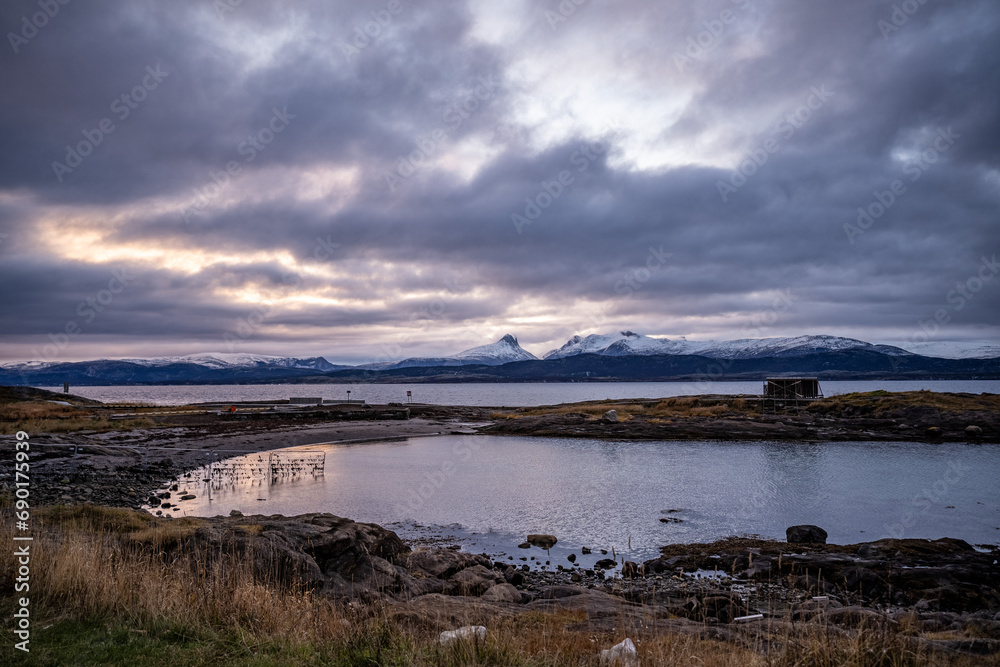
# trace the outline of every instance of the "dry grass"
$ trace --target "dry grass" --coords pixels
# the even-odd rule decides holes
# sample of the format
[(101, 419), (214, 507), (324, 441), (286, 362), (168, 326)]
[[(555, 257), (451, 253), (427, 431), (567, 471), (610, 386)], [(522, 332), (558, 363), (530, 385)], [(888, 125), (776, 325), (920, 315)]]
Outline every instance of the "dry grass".
[(649, 401), (630, 401), (610, 400), (518, 409), (510, 412), (496, 412), (490, 415), (494, 419), (515, 419), (527, 416), (536, 416), (582, 414), (592, 419), (599, 419), (607, 410), (615, 409), (621, 422), (636, 417), (641, 417), (650, 420), (661, 420), (682, 417), (714, 417), (744, 415), (760, 412), (758, 406), (739, 397), (717, 396), (683, 396)]
[[(908, 637), (872, 627), (860, 632), (810, 625), (774, 638), (749, 634), (742, 644), (702, 639), (689, 635), (652, 630), (646, 622), (622, 618), (614, 631), (594, 631), (588, 628), (586, 612), (526, 613), (491, 620), (486, 641), (441, 647), (434, 641), (444, 619), (428, 618), (416, 626), (394, 620), (392, 605), (339, 605), (325, 597), (292, 587), (279, 588), (260, 579), (245, 560), (174, 551), (168, 556), (161, 552), (164, 537), (181, 538), (197, 528), (199, 521), (164, 520), (130, 510), (82, 506), (36, 511), (31, 563), (31, 604), (35, 631), (31, 655), (43, 664), (158, 664), (365, 665), (599, 665), (599, 652), (629, 635), (637, 644), (643, 665), (689, 664), (716, 667), (791, 667), (800, 665), (897, 666), (924, 664), (997, 665), (996, 658), (957, 658), (951, 661), (919, 651)], [(13, 529), (9, 511), (0, 518), (0, 536), (9, 543)], [(0, 549), (0, 569), (14, 571), (13, 549)], [(0, 597), (0, 612), (10, 619), (12, 601)]]
[(825, 414), (831, 412), (840, 413), (849, 408), (857, 412), (874, 415), (917, 407), (930, 407), (946, 412), (987, 411), (995, 413), (1000, 411), (1000, 395), (994, 394), (944, 393), (926, 391), (890, 392), (880, 391), (853, 393), (829, 397), (810, 405), (809, 410)]
[(85, 406), (63, 405), (47, 401), (14, 401), (0, 404), (0, 434), (9, 435), (21, 430), (33, 433), (61, 433), (85, 430), (101, 431), (124, 430), (135, 428), (146, 428), (155, 425), (152, 419), (141, 417), (124, 420), (112, 420)]

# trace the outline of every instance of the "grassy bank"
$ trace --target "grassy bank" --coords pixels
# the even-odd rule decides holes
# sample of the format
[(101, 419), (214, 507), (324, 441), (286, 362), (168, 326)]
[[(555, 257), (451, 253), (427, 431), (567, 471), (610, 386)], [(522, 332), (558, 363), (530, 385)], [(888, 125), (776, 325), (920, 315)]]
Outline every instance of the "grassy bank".
[(125, 420), (110, 420), (107, 410), (99, 410), (99, 402), (70, 395), (64, 395), (28, 387), (0, 387), (0, 435), (10, 435), (22, 430), (29, 433), (66, 433), (84, 430), (97, 431), (127, 430), (133, 428), (143, 428), (155, 425), (153, 420), (143, 417)]
[[(588, 627), (585, 612), (544, 613), (528, 611), (500, 613), (484, 621), (489, 629), (486, 641), (442, 646), (435, 641), (441, 629), (484, 619), (473, 617), (457, 619), (384, 602), (340, 603), (291, 585), (277, 584), (279, 578), (253, 569), (230, 554), (183, 549), (185, 538), (201, 526), (200, 520), (160, 520), (132, 510), (81, 506), (38, 510), (33, 517), (35, 540), (32, 544), (31, 581), (32, 638), (30, 655), (12, 650), (13, 583), (5, 579), (1, 604), (6, 630), (0, 657), (4, 664), (261, 665), (599, 665), (599, 652), (628, 636), (637, 642), (643, 665), (697, 664), (722, 667), (816, 665), (894, 666), (933, 664), (976, 665), (1000, 663), (993, 658), (933, 656), (915, 645), (906, 629), (890, 632), (884, 627), (855, 632), (810, 623), (767, 635), (748, 630), (739, 642), (726, 642), (651, 629), (657, 616), (651, 609), (648, 623), (623, 620), (614, 632), (597, 632)], [(0, 570), (13, 573), (16, 564), (10, 548), (0, 550)], [(4, 508), (0, 527), (8, 545), (13, 531), (10, 508)]]

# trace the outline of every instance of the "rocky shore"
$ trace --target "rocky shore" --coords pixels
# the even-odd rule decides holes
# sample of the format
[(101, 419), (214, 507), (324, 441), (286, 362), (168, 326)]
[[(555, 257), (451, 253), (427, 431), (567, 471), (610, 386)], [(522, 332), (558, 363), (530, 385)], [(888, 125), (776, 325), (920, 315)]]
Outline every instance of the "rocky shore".
[[(153, 495), (184, 473), (209, 463), (244, 454), (324, 443), (352, 443), (458, 433), (470, 434), (475, 432), (468, 421), (446, 411), (439, 417), (431, 414), (406, 420), (382, 420), (334, 421), (320, 418), (287, 420), (181, 419), (155, 427), (102, 432), (82, 431), (70, 433), (29, 433), (31, 452), (32, 495), (35, 505), (47, 505), (89, 502), (121, 507), (142, 508)], [(0, 451), (0, 461), (13, 462), (13, 447), (2, 447)], [(11, 466), (5, 466), (0, 475), (0, 486), (9, 481)], [(480, 415), (478, 410), (460, 415), (473, 419)], [(0, 438), (13, 442), (13, 435)]]
[[(780, 642), (804, 622), (849, 633), (874, 628), (900, 634), (912, 645), (945, 653), (1000, 656), (1000, 554), (995, 547), (977, 548), (959, 540), (886, 540), (844, 546), (731, 538), (712, 544), (667, 545), (659, 557), (639, 564), (612, 560), (587, 568), (571, 560), (550, 571), (450, 548), (409, 545), (388, 529), (326, 514), (287, 517), (237, 514), (227, 517), (170, 519), (145, 516), (149, 529), (131, 536), (138, 542), (152, 539), (161, 554), (193, 554), (251, 562), (257, 575), (277, 586), (301, 587), (351, 605), (376, 606), (402, 625), (444, 629), (529, 612), (566, 612), (578, 615), (578, 627), (606, 631), (625, 626), (731, 641), (758, 648)], [(353, 442), (454, 433), (545, 435), (622, 439), (967, 440), (996, 443), (1000, 418), (968, 396), (956, 409), (918, 403), (830, 401), (783, 414), (762, 414), (733, 403), (734, 398), (694, 397), (668, 418), (656, 413), (663, 402), (612, 402), (500, 412), (482, 408), (425, 408), (406, 420), (276, 419), (162, 418), (157, 427), (103, 432), (31, 433), (32, 507), (49, 506), (56, 515), (82, 506), (98, 512), (102, 506), (140, 508), (180, 474), (226, 456), (325, 442)], [(527, 540), (524, 546), (540, 560), (548, 554), (544, 540)], [(11, 459), (13, 449), (4, 447), (0, 459)]]
[(851, 545), (804, 544), (742, 539), (665, 547), (661, 556), (643, 563), (626, 563), (618, 572), (601, 570), (541, 572), (453, 549), (409, 547), (392, 530), (327, 514), (307, 514), (293, 517), (234, 514), (224, 518), (146, 519), (128, 539), (154, 545), (167, 561), (198, 553), (211, 559), (232, 558), (251, 565), (256, 577), (275, 586), (298, 587), (354, 605), (375, 606), (396, 622), (428, 630), (442, 630), (472, 623), (487, 625), (501, 617), (527, 612), (571, 612), (578, 615), (577, 628), (606, 631), (629, 626), (760, 646), (762, 642), (780, 642), (805, 622), (845, 632), (878, 629), (904, 634), (913, 645), (946, 653), (989, 655), (1000, 653), (1000, 553), (979, 551), (960, 540), (889, 540)]

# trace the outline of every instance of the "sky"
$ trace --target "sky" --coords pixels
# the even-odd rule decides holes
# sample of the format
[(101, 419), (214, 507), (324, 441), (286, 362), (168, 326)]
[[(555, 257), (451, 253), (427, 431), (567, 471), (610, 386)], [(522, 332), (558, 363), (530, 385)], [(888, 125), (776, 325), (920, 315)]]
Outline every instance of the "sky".
[(827, 334), (902, 345), (947, 341), (997, 343), (1000, 331), (1000, 5), (994, 0), (938, 0), (811, 2), (787, 0), (545, 0), (187, 1), (9, 0), (0, 9), (0, 330), (0, 360), (64, 361), (224, 352), (311, 356), (347, 363), (448, 354), (512, 334), (539, 356), (573, 336), (627, 329), (654, 336), (720, 339)]

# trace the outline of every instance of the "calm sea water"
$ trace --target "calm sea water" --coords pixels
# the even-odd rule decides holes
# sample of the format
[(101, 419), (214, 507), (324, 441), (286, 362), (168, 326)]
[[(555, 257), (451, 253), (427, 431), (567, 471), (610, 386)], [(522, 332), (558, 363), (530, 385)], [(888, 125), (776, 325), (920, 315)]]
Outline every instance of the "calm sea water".
[[(407, 401), (406, 391), (412, 391), (414, 402), (448, 405), (493, 406), (516, 406), (549, 405), (590, 400), (637, 398), (656, 398), (700, 394), (761, 394), (761, 381), (737, 382), (686, 382), (544, 383), (380, 384), (315, 384), (135, 386), (87, 386), (71, 387), (71, 391), (78, 395), (107, 402), (137, 401), (160, 405), (180, 405), (189, 403), (255, 401), (286, 399), (292, 396), (322, 397), (326, 399), (344, 400), (350, 390), (350, 398), (376, 404)], [(925, 389), (936, 391), (981, 393), (1000, 393), (1000, 381), (932, 381), (825, 381), (820, 384), (826, 395), (883, 389), (889, 391), (905, 391)], [(62, 387), (46, 387), (52, 391), (62, 392)]]
[[(783, 539), (787, 526), (811, 522), (828, 530), (831, 542), (846, 544), (888, 537), (961, 538), (973, 543), (1000, 544), (1000, 450), (994, 445), (851, 442), (797, 444), (772, 442), (632, 442), (487, 436), (440, 436), (390, 443), (321, 446), (281, 451), (283, 456), (306, 449), (325, 453), (325, 473), (270, 484), (260, 478), (214, 489), (211, 501), (201, 473), (181, 484), (198, 498), (182, 503), (182, 514), (204, 516), (241, 512), (290, 515), (321, 511), (393, 527), (405, 537), (420, 534), (419, 526), (443, 526), (475, 549), (524, 556), (515, 546), (528, 532), (554, 533), (560, 540), (553, 557), (584, 547), (609, 549), (636, 559), (654, 557), (662, 544), (712, 540), (731, 535), (752, 534)], [(680, 523), (661, 523), (660, 518), (678, 518)]]

